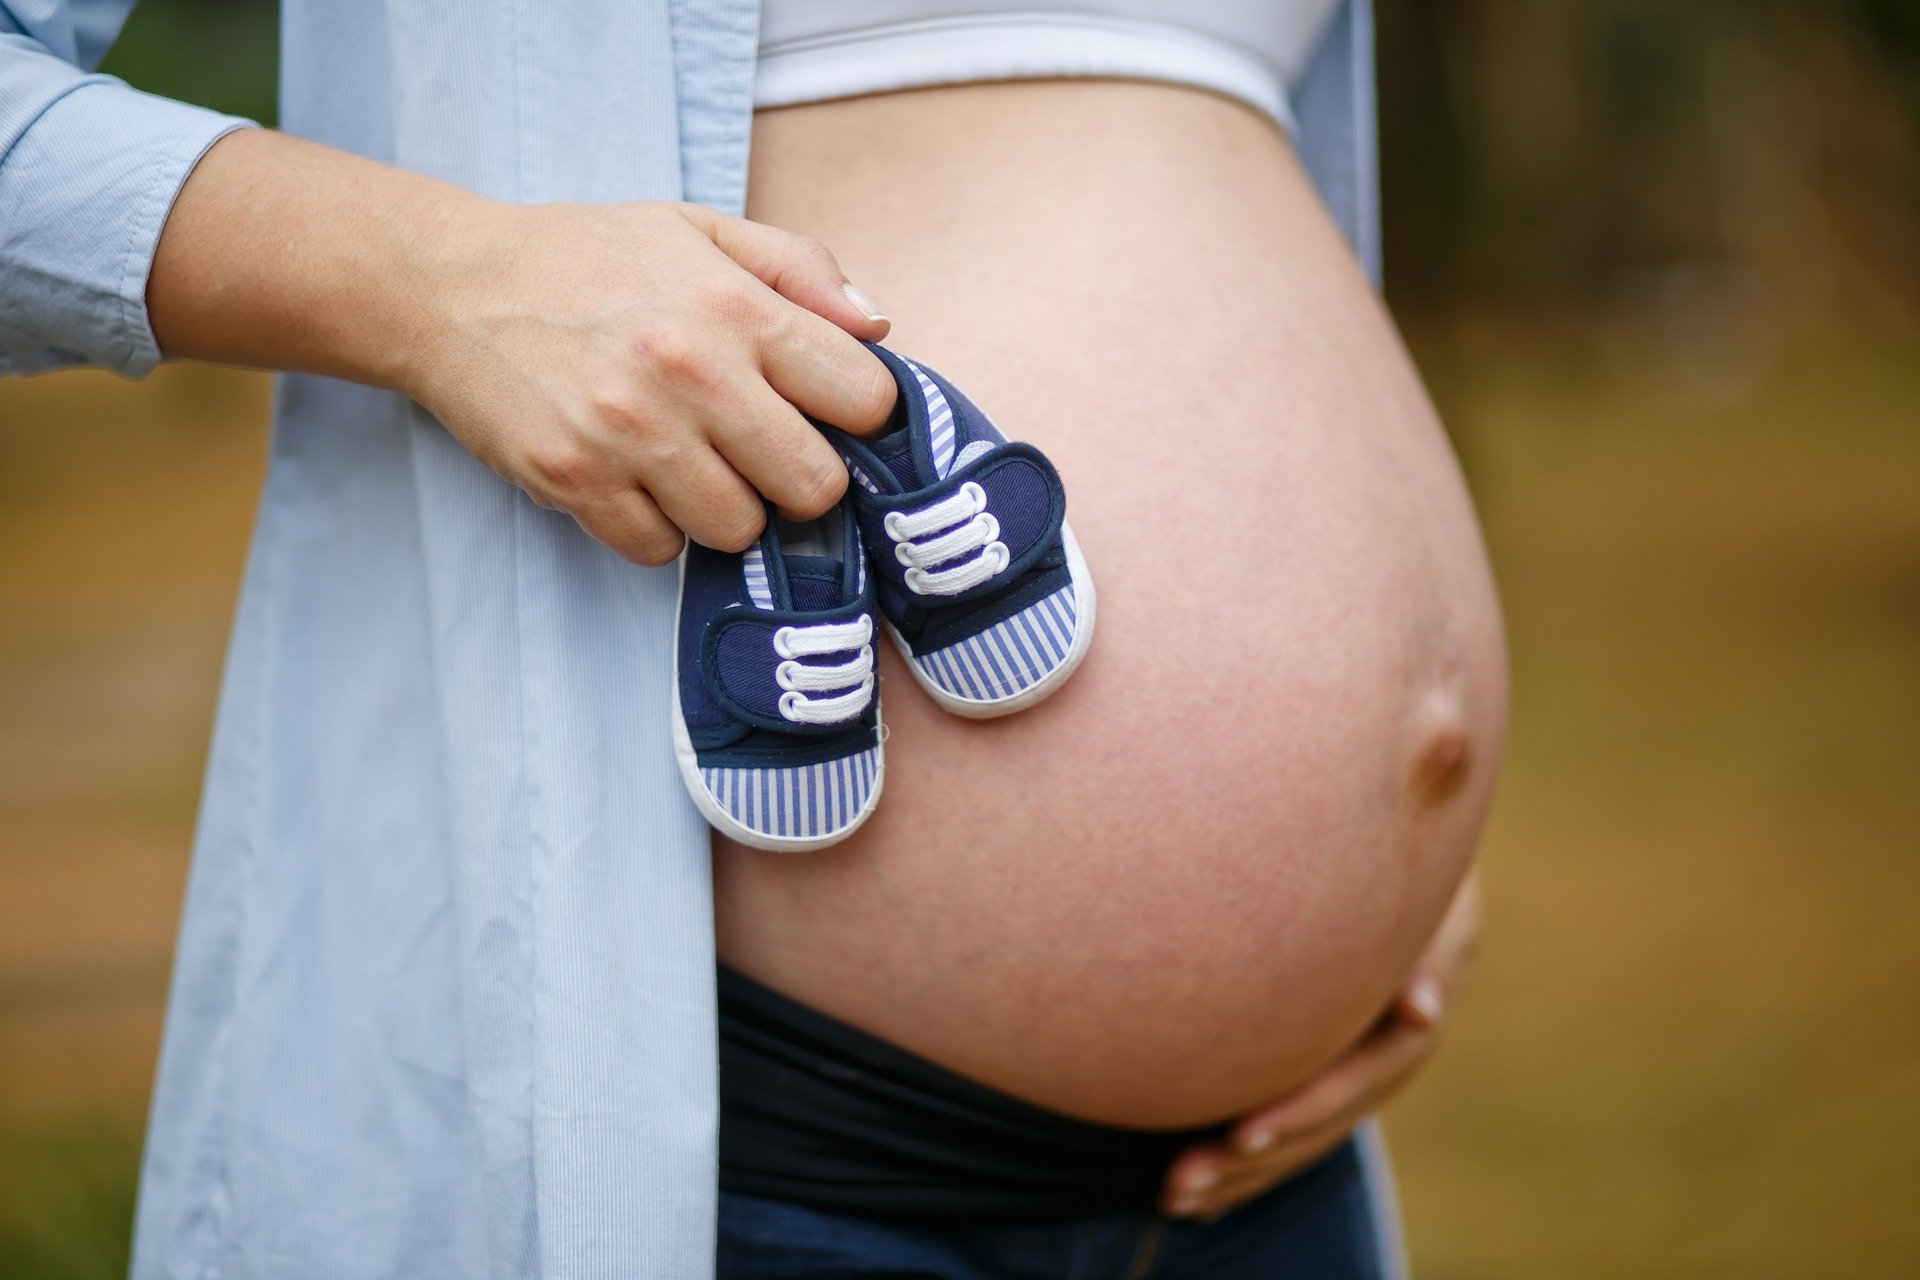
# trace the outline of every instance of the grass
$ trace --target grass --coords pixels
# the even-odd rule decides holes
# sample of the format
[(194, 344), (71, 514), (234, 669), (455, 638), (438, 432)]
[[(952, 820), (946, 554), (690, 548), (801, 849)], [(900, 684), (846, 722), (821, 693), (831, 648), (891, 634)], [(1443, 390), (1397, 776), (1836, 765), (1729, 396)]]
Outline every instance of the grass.
[[(1490, 920), (1482, 960), (1443, 1055), (1390, 1116), (1418, 1273), (1426, 1279), (1912, 1277), (1920, 1268), (1920, 928), (1920, 786), (1920, 369), (1912, 341), (1857, 340), (1784, 360), (1744, 393), (1694, 387), (1651, 354), (1622, 348), (1572, 353), (1501, 332), (1420, 343), (1471, 467), (1510, 616), (1516, 679), (1511, 757), (1485, 852)], [(0, 1161), (0, 1275), (15, 1280), (123, 1275), (138, 1145), (200, 764), (263, 449), (264, 381), (247, 374), (174, 367), (135, 387), (92, 373), (0, 384)]]

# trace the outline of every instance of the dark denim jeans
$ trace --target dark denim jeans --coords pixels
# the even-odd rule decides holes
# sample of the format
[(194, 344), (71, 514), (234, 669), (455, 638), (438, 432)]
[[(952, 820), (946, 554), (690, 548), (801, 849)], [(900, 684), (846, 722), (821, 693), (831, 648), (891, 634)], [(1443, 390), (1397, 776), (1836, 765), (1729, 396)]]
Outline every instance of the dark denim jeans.
[(1380, 1227), (1358, 1144), (1351, 1140), (1325, 1160), (1260, 1198), (1209, 1223), (1141, 1215), (1108, 1216), (1044, 1226), (930, 1230), (889, 1225), (763, 1199), (723, 1193), (719, 1209), (717, 1280), (1079, 1280), (1386, 1280), (1395, 1262), (1383, 1256)]

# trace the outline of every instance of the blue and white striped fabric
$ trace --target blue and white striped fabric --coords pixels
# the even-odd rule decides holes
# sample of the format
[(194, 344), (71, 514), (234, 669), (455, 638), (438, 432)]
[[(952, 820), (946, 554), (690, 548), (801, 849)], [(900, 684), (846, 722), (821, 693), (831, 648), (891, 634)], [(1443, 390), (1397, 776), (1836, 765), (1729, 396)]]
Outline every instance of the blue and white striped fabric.
[(810, 765), (768, 769), (730, 768), (703, 768), (700, 773), (706, 789), (727, 813), (747, 828), (777, 837), (809, 839), (830, 836), (850, 826), (860, 817), (874, 791), (880, 777), (880, 750), (877, 746), (851, 756)]
[[(773, 610), (775, 606), (768, 577), (763, 550), (757, 545), (742, 553), (742, 572), (750, 601), (758, 609)], [(864, 554), (856, 554), (856, 567), (857, 571), (856, 594), (865, 594), (867, 580), (867, 568)], [(849, 536), (859, 539), (857, 526), (848, 524)]]
[(1069, 585), (994, 625), (958, 643), (911, 659), (924, 676), (950, 695), (964, 700), (987, 702), (1007, 698), (1038, 683), (1068, 659), (1079, 623), (1075, 588)]
[[(140, 1192), (133, 1277), (272, 1276), (279, 1280), (713, 1276), (717, 1120), (709, 834), (669, 758), (676, 576), (635, 566), (595, 543), (566, 515), (537, 508), (400, 396), (336, 380), (294, 375), (281, 381), (269, 464), (214, 732)], [(293, 133), (513, 202), (687, 200), (736, 214), (743, 210), (757, 58), (755, 0), (571, 0), (564, 6), (473, 0), (448, 23), (403, 0), (283, 0), (280, 124)], [(148, 268), (172, 197), (210, 141), (233, 122), (87, 76), (131, 0), (0, 0), (0, 374), (87, 360), (137, 375), (159, 358), (144, 308)], [(1369, 4), (1355, 0), (1335, 22), (1294, 96), (1301, 158), (1370, 271), (1377, 265)]]
[(936, 474), (943, 479), (952, 470), (955, 453), (955, 429), (953, 412), (943, 393), (918, 365), (907, 361), (923, 392), (928, 410), (930, 447)]
[(742, 564), (745, 583), (749, 597), (754, 606), (763, 610), (772, 610), (774, 605), (762, 548), (757, 545), (743, 553)]
[[(945, 478), (954, 470), (991, 449), (994, 444), (1005, 440), (991, 423), (982, 424), (997, 439), (976, 439), (956, 455), (956, 431), (954, 415), (950, 404), (936, 383), (914, 362), (906, 361), (921, 389), (928, 410), (929, 446), (937, 478)], [(851, 478), (869, 493), (880, 493), (880, 485), (854, 461), (847, 461)]]

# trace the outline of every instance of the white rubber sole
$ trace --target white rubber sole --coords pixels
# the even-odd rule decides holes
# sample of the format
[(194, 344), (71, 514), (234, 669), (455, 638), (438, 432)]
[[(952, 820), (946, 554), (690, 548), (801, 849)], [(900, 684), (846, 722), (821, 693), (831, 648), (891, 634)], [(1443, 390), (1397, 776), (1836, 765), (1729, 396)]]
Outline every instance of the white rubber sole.
[(679, 578), (676, 592), (674, 656), (671, 701), (675, 754), (686, 789), (705, 820), (715, 830), (738, 843), (769, 852), (802, 853), (825, 848), (843, 841), (860, 828), (876, 809), (883, 789), (885, 772), (884, 727), (880, 714), (876, 712), (876, 732), (882, 748), (878, 753), (873, 787), (863, 806), (848, 824), (829, 834), (807, 837), (784, 837), (771, 835), (749, 828), (724, 810), (706, 789), (684, 719), (679, 697), (678, 632), (681, 599), (683, 595), (687, 559), (684, 552), (678, 566)]
[(888, 630), (907, 667), (921, 688), (944, 710), (965, 718), (986, 720), (1010, 714), (1029, 708), (1057, 691), (1073, 673), (1090, 648), (1096, 617), (1096, 596), (1089, 568), (1069, 527), (1062, 522), (1063, 545), (1067, 554), (1070, 580), (1075, 589), (1076, 633), (1065, 660), (1042, 680), (1006, 698), (991, 700), (966, 699), (952, 694), (932, 681), (915, 660), (907, 643), (889, 621)]

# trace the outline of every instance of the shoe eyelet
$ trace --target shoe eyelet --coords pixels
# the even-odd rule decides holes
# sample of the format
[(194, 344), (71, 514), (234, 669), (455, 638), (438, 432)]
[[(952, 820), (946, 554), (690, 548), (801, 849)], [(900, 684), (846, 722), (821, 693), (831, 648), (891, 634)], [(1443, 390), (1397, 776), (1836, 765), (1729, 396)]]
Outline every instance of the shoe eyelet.
[(961, 492), (966, 495), (976, 509), (976, 514), (983, 512), (987, 509), (987, 501), (984, 489), (976, 481), (966, 481), (961, 488)]
[(905, 541), (906, 536), (901, 529), (901, 523), (904, 519), (904, 513), (897, 511), (889, 511), (883, 518), (883, 527), (888, 536), (897, 542)]
[(794, 691), (793, 680), (794, 672), (800, 669), (802, 664), (795, 660), (789, 659), (780, 663), (775, 672), (776, 683), (783, 689), (790, 692)]
[(790, 648), (790, 644), (793, 633), (793, 628), (789, 626), (783, 626), (775, 631), (773, 638), (773, 647), (776, 653), (783, 659), (791, 659), (795, 657)]
[(896, 560), (902, 565), (910, 569), (918, 567), (917, 562), (914, 558), (916, 553), (911, 543), (900, 542), (895, 545), (894, 551)]

